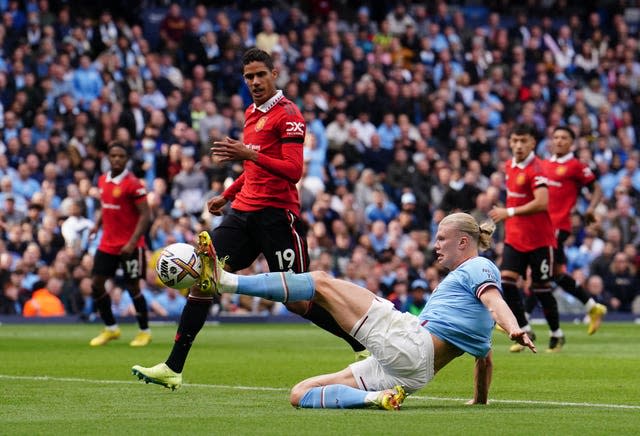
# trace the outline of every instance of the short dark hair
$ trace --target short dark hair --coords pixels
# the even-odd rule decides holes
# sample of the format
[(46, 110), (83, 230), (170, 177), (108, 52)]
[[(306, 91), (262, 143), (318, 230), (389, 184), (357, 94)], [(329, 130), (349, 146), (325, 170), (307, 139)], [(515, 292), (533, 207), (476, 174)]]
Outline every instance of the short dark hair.
[(245, 52), (243, 56), (242, 61), (243, 66), (245, 66), (252, 62), (261, 62), (265, 64), (269, 70), (274, 70), (274, 65), (272, 57), (265, 51), (255, 47), (252, 47)]
[(529, 124), (519, 123), (513, 128), (512, 133), (514, 135), (529, 135), (536, 139), (537, 136), (537, 132), (534, 126), (533, 126)]
[(114, 141), (109, 144), (107, 149), (107, 153), (109, 153), (112, 149), (117, 147), (123, 149), (127, 155), (128, 156), (130, 152), (129, 147), (125, 144), (122, 142), (118, 141)]
[(571, 136), (572, 140), (575, 140), (576, 138), (575, 132), (569, 127), (567, 126), (558, 126), (554, 128), (553, 133), (554, 133), (557, 131), (565, 131)]

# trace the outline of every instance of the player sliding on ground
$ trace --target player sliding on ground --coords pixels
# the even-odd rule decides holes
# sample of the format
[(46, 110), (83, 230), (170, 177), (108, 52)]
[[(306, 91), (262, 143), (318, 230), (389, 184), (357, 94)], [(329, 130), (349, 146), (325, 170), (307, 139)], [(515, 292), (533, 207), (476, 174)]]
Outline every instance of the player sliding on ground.
[[(492, 372), (491, 343), (492, 330), (495, 321), (509, 334), (510, 338), (536, 352), (535, 346), (521, 328), (502, 297), (498, 269), (490, 260), (478, 256), (478, 249), (488, 248), (494, 227), (491, 223), (478, 224), (469, 214), (457, 213), (444, 217), (438, 228), (435, 247), (438, 262), (450, 272), (440, 284), (419, 316), (398, 312), (390, 302), (355, 284), (334, 278), (324, 272), (294, 273), (270, 273), (251, 276), (241, 276), (226, 272), (212, 251), (208, 266), (214, 292), (246, 294), (281, 302), (311, 300), (325, 308), (347, 332), (367, 347), (372, 356), (335, 373), (320, 375), (303, 380), (292, 388), (290, 398), (292, 406), (304, 408), (351, 408), (374, 407), (398, 411), (406, 396), (424, 387), (442, 367), (465, 352), (475, 356), (475, 392), (470, 404), (487, 404)], [(131, 371), (144, 381), (171, 387), (181, 384), (181, 374), (174, 373), (163, 363), (150, 368), (135, 365)], [(198, 250), (201, 254), (210, 251), (201, 238)]]

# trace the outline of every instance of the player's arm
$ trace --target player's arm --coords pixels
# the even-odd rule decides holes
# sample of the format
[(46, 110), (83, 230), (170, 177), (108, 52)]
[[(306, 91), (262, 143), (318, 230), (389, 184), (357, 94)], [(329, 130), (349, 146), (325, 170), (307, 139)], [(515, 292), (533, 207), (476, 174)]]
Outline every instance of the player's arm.
[(300, 179), (302, 175), (303, 165), (303, 138), (289, 138), (283, 139), (282, 148), (282, 159), (271, 157), (264, 154), (259, 154), (254, 162), (259, 166), (273, 174), (286, 180), (292, 183), (297, 183)]
[(223, 163), (233, 161), (252, 161), (257, 165), (275, 175), (293, 183), (297, 183), (302, 175), (303, 161), (303, 149), (302, 145), (304, 137), (298, 138), (282, 138), (282, 158), (277, 158), (269, 156), (247, 147), (240, 141), (228, 137), (223, 140), (214, 142), (211, 152), (217, 162)]
[(586, 210), (584, 215), (585, 221), (587, 225), (595, 222), (595, 217), (594, 213), (596, 208), (602, 199), (603, 197), (602, 189), (599, 183), (594, 180), (593, 182), (587, 185), (587, 189), (591, 192), (589, 205)]
[(102, 224), (102, 211), (103, 210), (99, 209), (95, 211), (94, 220), (94, 224), (92, 228), (90, 230), (89, 236), (92, 237), (97, 233)]
[(519, 326), (515, 317), (505, 301), (497, 287), (493, 286), (487, 286), (479, 296), (481, 301), (490, 313), (495, 322), (503, 329), (505, 330), (511, 339), (516, 341), (522, 345), (529, 347), (534, 352), (536, 352), (536, 347), (525, 332)]
[(492, 378), (493, 368), (492, 351), (490, 350), (486, 357), (480, 358), (476, 357), (474, 371), (474, 398), (466, 404), (488, 404), (488, 394)]
[(234, 201), (235, 197), (241, 190), (245, 182), (245, 175), (243, 172), (221, 195), (228, 201)]
[(135, 203), (139, 216), (136, 226), (128, 242), (121, 250), (122, 253), (131, 254), (135, 248), (140, 237), (144, 235), (148, 228), (150, 223), (150, 209), (148, 204), (146, 195), (137, 199)]
[(495, 207), (489, 212), (489, 215), (495, 223), (517, 215), (528, 215), (547, 210), (548, 206), (548, 189), (546, 185), (542, 185), (535, 188), (533, 192), (534, 198), (529, 202), (519, 206), (507, 208)]
[(245, 175), (243, 172), (231, 185), (220, 194), (213, 197), (207, 200), (207, 208), (210, 213), (217, 216), (222, 215), (223, 209), (229, 201), (233, 201), (242, 188), (244, 184), (245, 180)]

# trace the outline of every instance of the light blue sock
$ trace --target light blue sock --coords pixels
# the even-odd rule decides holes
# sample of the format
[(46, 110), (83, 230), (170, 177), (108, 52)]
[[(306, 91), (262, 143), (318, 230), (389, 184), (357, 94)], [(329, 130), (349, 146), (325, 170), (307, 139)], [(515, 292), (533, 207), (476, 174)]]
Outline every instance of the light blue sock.
[(299, 408), (325, 408), (334, 409), (357, 408), (363, 408), (369, 406), (364, 400), (369, 392), (343, 385), (335, 384), (310, 389), (303, 397), (299, 404)]
[(274, 273), (265, 273), (252, 276), (238, 276), (237, 287), (236, 293), (264, 298), (272, 301), (283, 302), (307, 301), (312, 299), (315, 291), (314, 283), (309, 273), (296, 274), (288, 272), (278, 272)]

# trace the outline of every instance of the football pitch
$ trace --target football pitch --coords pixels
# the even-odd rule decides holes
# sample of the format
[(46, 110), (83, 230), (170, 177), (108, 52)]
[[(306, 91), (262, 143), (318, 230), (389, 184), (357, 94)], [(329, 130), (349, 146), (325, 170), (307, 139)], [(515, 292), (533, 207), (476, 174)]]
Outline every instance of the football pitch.
[(339, 370), (354, 359), (352, 351), (340, 340), (308, 324), (237, 324), (207, 325), (197, 338), (184, 371), (184, 386), (176, 391), (139, 381), (129, 373), (133, 364), (149, 366), (165, 360), (173, 342), (175, 325), (152, 326), (154, 342), (146, 348), (136, 349), (127, 346), (137, 329), (134, 325), (124, 324), (122, 338), (101, 348), (90, 348), (87, 341), (99, 331), (100, 325), (0, 325), (0, 435), (65, 434), (76, 435), (254, 435), (366, 435), (394, 434), (447, 435), (589, 435), (596, 434), (637, 435), (640, 430), (640, 326), (629, 323), (605, 323), (597, 334), (589, 338), (583, 325), (562, 324), (568, 341), (562, 353), (545, 354), (547, 339), (545, 326), (537, 326), (539, 353), (509, 354), (506, 335), (495, 333), (494, 375), (489, 406), (468, 406), (464, 403), (473, 395), (473, 359), (467, 355), (446, 366), (427, 387), (407, 398), (400, 412), (367, 409), (355, 410), (296, 410), (288, 404), (288, 389), (301, 379), (321, 373)]

